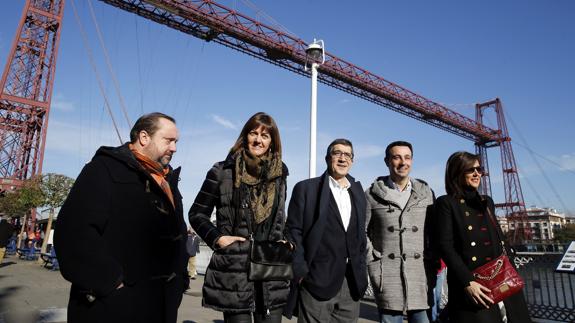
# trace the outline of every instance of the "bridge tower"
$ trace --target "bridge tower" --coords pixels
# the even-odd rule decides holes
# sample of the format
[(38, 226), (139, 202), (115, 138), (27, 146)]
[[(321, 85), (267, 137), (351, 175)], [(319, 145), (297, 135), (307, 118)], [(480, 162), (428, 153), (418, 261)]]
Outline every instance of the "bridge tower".
[(45, 145), (57, 54), (63, 15), (64, 0), (27, 0), (17, 30), (0, 83), (0, 191), (11, 190), (20, 186), (23, 181), (41, 173)]
[(476, 153), (480, 155), (481, 163), (485, 170), (480, 189), (481, 193), (491, 196), (491, 185), (489, 167), (487, 153), (487, 148), (500, 147), (503, 182), (505, 197), (505, 202), (496, 204), (497, 208), (504, 209), (506, 214), (509, 227), (512, 234), (511, 240), (513, 245), (521, 244), (531, 239), (531, 230), (529, 226), (523, 195), (519, 179), (518, 171), (514, 156), (510, 138), (506, 123), (502, 104), (499, 98), (483, 103), (476, 104), (476, 119), (477, 123), (482, 125), (485, 111), (492, 108), (497, 118), (497, 133), (498, 139), (491, 142), (475, 141)]

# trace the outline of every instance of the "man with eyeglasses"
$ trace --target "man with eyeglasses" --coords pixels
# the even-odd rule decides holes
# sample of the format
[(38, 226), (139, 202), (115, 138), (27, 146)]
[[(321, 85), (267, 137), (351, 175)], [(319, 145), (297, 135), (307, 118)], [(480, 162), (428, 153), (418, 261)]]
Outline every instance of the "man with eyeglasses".
[(366, 191), (367, 201), (366, 225), (367, 229), (367, 256), (368, 272), (382, 323), (403, 323), (403, 315), (407, 315), (409, 323), (429, 323), (427, 312), (432, 287), (428, 285), (427, 273), (430, 277), (429, 282), (435, 282), (436, 272), (432, 271), (438, 263), (431, 249), (431, 224), (434, 199), (434, 194), (426, 182), (409, 176), (411, 170), (413, 153), (412, 145), (404, 141), (397, 141), (389, 144), (386, 149), (385, 162), (389, 170), (389, 176), (378, 177)]
[(298, 315), (298, 322), (339, 322), (344, 323), (357, 322), (359, 315), (359, 301), (367, 287), (365, 219), (366, 205), (365, 196), (360, 182), (356, 181), (349, 174), (354, 158), (352, 143), (346, 139), (336, 139), (328, 146), (326, 156), (327, 170), (319, 177), (308, 179), (297, 183), (293, 190), (288, 210), (287, 226), (291, 241), (295, 246), (293, 265), (294, 275), (288, 300), (284, 313), (289, 319), (293, 315)]

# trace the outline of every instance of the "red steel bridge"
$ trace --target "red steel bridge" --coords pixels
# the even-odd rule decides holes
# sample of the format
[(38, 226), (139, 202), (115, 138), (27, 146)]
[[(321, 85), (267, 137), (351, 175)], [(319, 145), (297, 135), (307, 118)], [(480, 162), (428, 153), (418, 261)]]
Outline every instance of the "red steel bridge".
[[(65, 0), (27, 0), (14, 42), (0, 84), (0, 191), (17, 187), (25, 180), (41, 172), (57, 53)], [(329, 53), (325, 53), (325, 61), (319, 68), (318, 80), (322, 83), (467, 139), (473, 141), (487, 171), (481, 186), (482, 193), (491, 195), (490, 175), (487, 154), (487, 148), (500, 147), (504, 181), (505, 202), (496, 204), (498, 208), (503, 208), (509, 220), (522, 228), (514, 231), (514, 242), (519, 243), (530, 238), (523, 195), (501, 101), (497, 99), (476, 105), (476, 120), (467, 117)], [(218, 43), (306, 77), (311, 77), (303, 66), (310, 61), (306, 55), (307, 43), (302, 40), (211, 0), (100, 0), (108, 4), (204, 40)], [(492, 108), (497, 116), (497, 129), (483, 125), (484, 112)]]

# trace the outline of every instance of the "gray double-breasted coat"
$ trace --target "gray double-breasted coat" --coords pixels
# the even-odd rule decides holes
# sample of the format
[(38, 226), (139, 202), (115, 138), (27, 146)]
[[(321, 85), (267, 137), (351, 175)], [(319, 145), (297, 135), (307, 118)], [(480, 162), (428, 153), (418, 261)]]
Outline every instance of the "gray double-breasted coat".
[(385, 183), (388, 177), (378, 177), (366, 191), (367, 203), (366, 228), (367, 232), (367, 263), (369, 276), (378, 308), (397, 311), (420, 310), (429, 308), (428, 299), (428, 281), (427, 276), (433, 271), (428, 269), (434, 266), (436, 261), (431, 246), (431, 228), (425, 224), (430, 223), (433, 211), (434, 196), (432, 190), (425, 182), (415, 179), (411, 179), (411, 193), (406, 205), (401, 207), (395, 189), (388, 187)]

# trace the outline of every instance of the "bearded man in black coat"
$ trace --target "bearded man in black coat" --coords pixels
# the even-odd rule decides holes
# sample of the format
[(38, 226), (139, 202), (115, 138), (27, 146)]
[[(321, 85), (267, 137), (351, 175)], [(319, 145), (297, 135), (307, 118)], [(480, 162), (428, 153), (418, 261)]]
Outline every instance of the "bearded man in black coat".
[(168, 165), (175, 151), (179, 135), (173, 118), (158, 112), (142, 116), (136, 122), (130, 133), (130, 142), (118, 147), (101, 147), (90, 162), (83, 168), (59, 214), (54, 240), (61, 272), (64, 278), (72, 283), (68, 308), (68, 322), (139, 322), (176, 322), (178, 308), (187, 284), (186, 226), (183, 219), (182, 198), (177, 186), (180, 168), (174, 170)]

